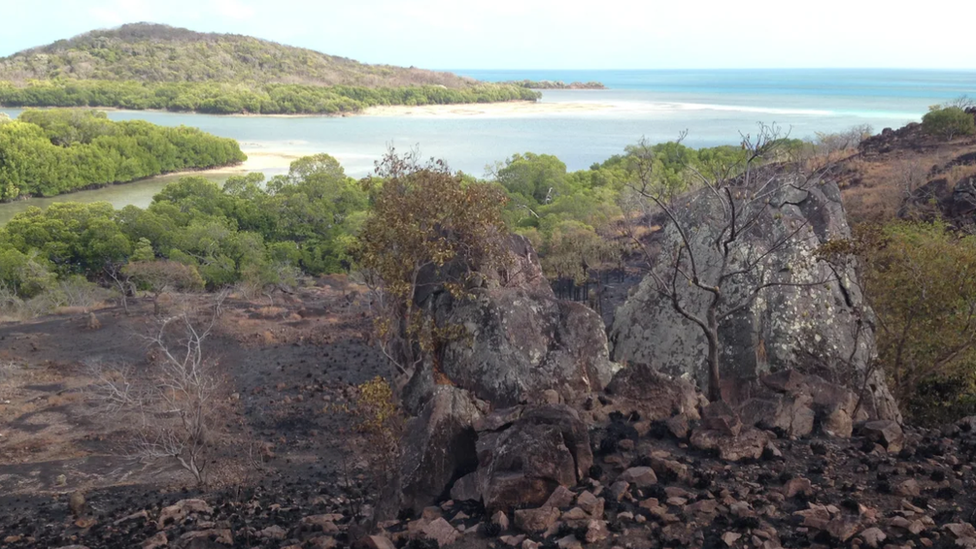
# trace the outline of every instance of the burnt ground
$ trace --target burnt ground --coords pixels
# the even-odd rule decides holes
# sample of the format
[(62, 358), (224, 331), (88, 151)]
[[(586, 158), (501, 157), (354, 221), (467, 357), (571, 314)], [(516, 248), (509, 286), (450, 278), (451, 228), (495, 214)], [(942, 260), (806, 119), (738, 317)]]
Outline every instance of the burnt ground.
[[(223, 315), (204, 348), (230, 380), (233, 404), (226, 419), (232, 444), (213, 469), (211, 481), (215, 493), (234, 494), (266, 484), (271, 500), (280, 494), (319, 496), (323, 488), (352, 484), (352, 471), (362, 471), (358, 448), (363, 442), (352, 417), (343, 410), (355, 391), (352, 387), (378, 375), (390, 377), (388, 363), (367, 341), (371, 326), (364, 290), (342, 277), (331, 277), (293, 295), (277, 295), (257, 301), (229, 298), (223, 303)], [(153, 329), (152, 303), (136, 301), (127, 315), (118, 307), (94, 311), (100, 327), (91, 330), (89, 314), (54, 315), (29, 322), (0, 324), (0, 542), (14, 531), (65, 523), (67, 495), (78, 490), (85, 491), (94, 514), (112, 516), (126, 509), (154, 508), (195, 491), (193, 478), (172, 463), (141, 463), (123, 458), (122, 441), (129, 427), (123, 422), (92, 407), (87, 389), (93, 381), (86, 365), (93, 362), (123, 363), (146, 369), (151, 352), (143, 336)], [(244, 444), (261, 449), (261, 460), (241, 458)]]

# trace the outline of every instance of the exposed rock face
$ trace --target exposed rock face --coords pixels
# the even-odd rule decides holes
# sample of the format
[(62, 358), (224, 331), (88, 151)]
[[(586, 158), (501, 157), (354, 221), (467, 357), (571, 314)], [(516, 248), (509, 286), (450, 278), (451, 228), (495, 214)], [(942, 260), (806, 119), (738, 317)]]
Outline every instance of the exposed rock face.
[(851, 436), (854, 424), (878, 417), (871, 400), (860, 398), (860, 388), (853, 389), (830, 383), (816, 375), (805, 375), (793, 370), (785, 370), (761, 377), (760, 383), (741, 387), (738, 395), (743, 401), (738, 410), (743, 422), (747, 424), (776, 432), (786, 436), (801, 437), (811, 434), (818, 424), (825, 435), (845, 438)]
[(673, 379), (645, 365), (638, 364), (623, 369), (616, 374), (605, 391), (613, 397), (613, 408), (627, 416), (636, 411), (645, 420), (665, 420), (677, 415), (683, 414), (689, 419), (694, 420), (699, 419), (698, 407), (700, 403), (700, 396), (693, 385), (685, 379)]
[[(464, 327), (464, 335), (447, 344), (440, 355), (439, 370), (456, 386), (471, 391), (476, 397), (500, 406), (546, 401), (543, 392), (554, 389), (564, 400), (571, 400), (582, 394), (602, 390), (611, 379), (615, 369), (610, 360), (605, 330), (599, 315), (581, 304), (557, 300), (542, 274), (534, 251), (523, 237), (511, 236), (510, 247), (514, 260), (506, 269), (486, 275), (481, 286), (470, 290), (471, 299), (457, 300), (444, 290), (428, 293), (421, 304), (432, 310), (439, 324)], [(418, 371), (408, 385), (404, 395), (408, 410), (427, 400), (434, 385), (434, 368), (428, 364)]]
[(537, 506), (545, 503), (558, 486), (574, 486), (585, 477), (593, 461), (587, 430), (576, 411), (566, 405), (546, 405), (537, 407), (521, 407), (499, 411), (485, 419), (478, 427), (478, 480), (483, 502), (489, 512), (500, 510), (507, 511), (517, 506)]
[[(901, 418), (880, 370), (868, 366), (876, 354), (872, 312), (865, 302), (856, 281), (855, 265), (833, 266), (816, 258), (816, 250), (827, 241), (851, 236), (838, 188), (834, 182), (800, 180), (798, 176), (779, 175), (768, 207), (763, 210), (753, 228), (741, 234), (733, 256), (735, 265), (759, 259), (757, 268), (729, 279), (722, 287), (725, 303), (738, 303), (758, 286), (773, 279), (782, 284), (762, 290), (751, 305), (723, 319), (719, 325), (720, 354), (723, 398), (737, 405), (743, 400), (738, 389), (768, 372), (793, 369), (805, 374), (817, 374), (830, 383), (852, 388), (865, 386), (864, 407), (876, 418), (897, 419)], [(694, 380), (704, 388), (708, 378), (706, 365), (707, 345), (703, 331), (675, 310), (669, 299), (660, 296), (653, 278), (648, 275), (631, 298), (618, 309), (610, 336), (614, 361), (649, 364), (669, 374)], [(722, 268), (720, 250), (713, 245), (723, 227), (714, 220), (723, 218), (722, 203), (706, 190), (692, 195), (674, 210), (686, 229), (702, 280), (713, 284)], [(710, 295), (687, 284), (677, 284), (683, 306), (703, 318)], [(675, 249), (682, 240), (674, 225), (667, 222), (660, 236), (662, 254)]]
[[(400, 506), (418, 511), (433, 503), (449, 489), (454, 480), (467, 473), (474, 471), (477, 466), (474, 425), (483, 418), (479, 403), (467, 391), (447, 386), (438, 386), (431, 399), (426, 403), (418, 416), (409, 421), (404, 438), (404, 453), (401, 463), (400, 481), (402, 498)], [(399, 509), (392, 509), (390, 514), (394, 514)]]

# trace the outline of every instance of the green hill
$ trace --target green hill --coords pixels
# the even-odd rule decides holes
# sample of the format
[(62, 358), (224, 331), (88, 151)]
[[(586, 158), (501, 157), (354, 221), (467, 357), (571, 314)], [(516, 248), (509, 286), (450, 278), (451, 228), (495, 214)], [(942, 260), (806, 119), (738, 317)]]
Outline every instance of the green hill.
[(139, 23), (108, 30), (99, 30), (24, 51), (0, 59), (0, 105), (11, 107), (77, 106), (231, 113), (331, 113), (354, 112), (367, 106), (398, 104), (439, 104), (538, 99), (538, 94), (517, 84), (490, 84), (444, 72), (360, 63), (352, 60), (241, 35), (202, 33), (163, 25)]

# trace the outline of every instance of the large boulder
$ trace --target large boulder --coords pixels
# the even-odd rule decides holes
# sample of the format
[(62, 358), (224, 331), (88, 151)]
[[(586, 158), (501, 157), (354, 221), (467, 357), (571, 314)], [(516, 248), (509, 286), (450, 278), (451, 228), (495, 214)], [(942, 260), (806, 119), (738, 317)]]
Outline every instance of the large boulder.
[[(876, 354), (872, 312), (861, 293), (854, 261), (835, 266), (819, 259), (816, 252), (826, 242), (851, 236), (836, 183), (781, 173), (774, 176), (763, 192), (770, 192), (768, 206), (738, 213), (740, 221), (755, 214), (756, 223), (738, 236), (738, 244), (734, 244), (731, 265), (759, 264), (755, 268), (729, 278), (722, 287), (724, 303), (742, 303), (759, 287), (774, 279), (779, 285), (763, 288), (754, 300), (718, 323), (723, 398), (736, 404), (742, 401), (737, 388), (767, 373), (788, 369), (819, 376), (829, 383), (861, 391), (862, 408), (881, 419), (901, 419), (896, 405), (885, 383), (882, 370), (871, 366)], [(647, 363), (671, 375), (693, 380), (705, 389), (708, 378), (706, 361), (707, 343), (702, 329), (676, 310), (670, 299), (661, 294), (655, 277), (648, 275), (617, 312), (610, 337), (613, 347), (612, 360), (623, 363)], [(723, 268), (721, 249), (713, 244), (720, 239), (726, 213), (722, 202), (707, 188), (687, 197), (672, 210), (685, 231), (701, 277), (705, 284), (715, 284)], [(690, 313), (704, 319), (710, 295), (688, 283), (675, 284), (680, 302)], [(675, 224), (666, 219), (656, 237), (659, 254), (671, 254), (683, 240)], [(658, 277), (668, 277), (666, 261), (655, 266)], [(761, 192), (757, 189), (734, 188), (731, 193)]]
[(484, 506), (490, 512), (501, 510), (507, 512), (516, 507), (534, 507), (544, 504), (558, 486), (573, 487), (585, 477), (594, 462), (587, 429), (575, 410), (565, 405), (541, 405), (501, 410), (484, 419), (478, 426), (477, 450), (478, 460), (477, 479)]
[(477, 402), (469, 392), (449, 386), (438, 386), (419, 414), (408, 422), (403, 439), (403, 455), (400, 466), (400, 507), (420, 511), (425, 507), (433, 504), (446, 494), (455, 480), (476, 469), (477, 464), (475, 424), (482, 420), (484, 403)]
[(606, 390), (612, 401), (607, 411), (619, 411), (627, 417), (636, 412), (641, 419), (649, 421), (666, 420), (674, 416), (681, 415), (691, 420), (699, 419), (699, 407), (703, 400), (694, 385), (683, 379), (674, 379), (644, 364), (636, 364), (625, 368), (616, 373)]
[(440, 326), (460, 327), (462, 332), (441, 348), (436, 366), (432, 363), (423, 364), (413, 375), (404, 392), (404, 400), (408, 410), (414, 411), (428, 398), (438, 375), (443, 375), (455, 386), (471, 391), (476, 397), (501, 407), (545, 401), (542, 393), (552, 389), (566, 402), (604, 388), (616, 370), (610, 360), (605, 328), (599, 314), (578, 303), (557, 300), (542, 273), (533, 249), (523, 237), (512, 235), (510, 239), (511, 264), (482, 276), (479, 285), (468, 290), (464, 298), (457, 298), (446, 291), (425, 292), (421, 305), (431, 311)]

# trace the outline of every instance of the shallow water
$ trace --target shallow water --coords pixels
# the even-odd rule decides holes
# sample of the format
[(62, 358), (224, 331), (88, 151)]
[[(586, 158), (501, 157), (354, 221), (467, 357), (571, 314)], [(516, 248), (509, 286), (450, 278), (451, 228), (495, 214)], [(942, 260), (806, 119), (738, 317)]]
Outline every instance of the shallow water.
[[(551, 153), (561, 158), (570, 170), (584, 169), (621, 151), (644, 136), (651, 142), (669, 141), (688, 129), (686, 144), (696, 147), (739, 143), (742, 133), (755, 132), (756, 122), (776, 123), (793, 137), (812, 137), (817, 132), (837, 131), (868, 123), (875, 131), (919, 120), (930, 105), (966, 94), (976, 97), (976, 71), (872, 70), (563, 71), (461, 71), (456, 72), (487, 80), (535, 79), (598, 80), (609, 86), (610, 90), (556, 90), (543, 92), (543, 103), (592, 103), (602, 108), (569, 112), (483, 115), (469, 117), (441, 116), (263, 117), (227, 117), (177, 113), (110, 111), (111, 120), (144, 119), (157, 124), (194, 126), (214, 134), (237, 139), (246, 152), (301, 154), (325, 152), (337, 157), (351, 176), (365, 176), (390, 144), (400, 149), (419, 147), (424, 156), (445, 158), (452, 168), (481, 176), (487, 167), (517, 152)], [(109, 201), (119, 208), (127, 204), (146, 206), (154, 193), (173, 178), (165, 177), (44, 199), (0, 205), (0, 224), (30, 205), (44, 205), (57, 201)], [(287, 170), (286, 160), (279, 166), (267, 166), (262, 170), (269, 175)], [(4, 110), (13, 117), (20, 113), (16, 110)]]

